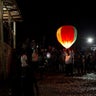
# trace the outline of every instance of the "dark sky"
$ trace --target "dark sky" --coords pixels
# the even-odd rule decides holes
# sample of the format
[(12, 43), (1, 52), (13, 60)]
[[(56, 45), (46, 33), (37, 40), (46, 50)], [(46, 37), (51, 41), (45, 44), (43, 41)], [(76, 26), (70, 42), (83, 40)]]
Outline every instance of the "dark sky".
[(36, 39), (35, 38), (39, 41), (45, 36), (46, 38), (46, 42), (49, 42), (54, 44), (54, 42), (58, 42), (56, 40), (56, 35), (55, 35), (58, 28), (63, 25), (72, 25), (76, 27), (78, 32), (78, 36), (83, 36), (87, 34), (95, 34), (96, 30), (96, 20), (95, 9), (94, 5), (91, 5), (89, 1), (89, 5), (83, 2), (84, 3), (79, 4), (79, 2), (60, 2), (52, 2), (54, 1), (49, 2), (45, 1), (45, 2), (30, 0), (26, 0), (20, 1), (22, 0), (16, 0), (18, 5), (21, 12), (22, 18), (23, 16), (23, 20), (22, 22), (17, 24), (17, 41), (19, 41), (23, 40), (28, 37), (32, 39)]

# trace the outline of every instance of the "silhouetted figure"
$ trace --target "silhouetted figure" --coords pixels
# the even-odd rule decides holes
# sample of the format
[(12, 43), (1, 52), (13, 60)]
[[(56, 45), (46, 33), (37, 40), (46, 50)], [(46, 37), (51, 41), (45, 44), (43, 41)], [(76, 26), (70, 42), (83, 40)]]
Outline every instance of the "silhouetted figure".
[(20, 77), (21, 69), (20, 71), (21, 68), (20, 63), (16, 49), (13, 49), (12, 51), (12, 55), (10, 68), (9, 79), (9, 89), (10, 87), (12, 94), (11, 92), (12, 96), (18, 96), (20, 93)]
[(39, 58), (38, 50), (36, 49), (34, 49), (31, 55), (31, 61), (29, 65), (30, 65), (30, 71), (29, 69), (30, 73), (29, 71), (30, 75), (30, 79), (31, 81), (30, 82), (32, 83), (33, 87), (35, 90), (33, 91), (35, 91), (37, 96), (39, 95), (39, 90), (36, 77), (35, 76), (37, 75), (35, 75), (38, 71), (39, 65), (38, 67), (39, 61), (38, 62)]
[(23, 52), (21, 55), (21, 90), (22, 96), (35, 96), (35, 90), (33, 89), (36, 89), (36, 93), (38, 96), (38, 88), (36, 78), (35, 78), (33, 70), (30, 66), (31, 65), (27, 63), (30, 63), (28, 61), (28, 57), (26, 52)]
[(73, 55), (71, 51), (70, 50), (66, 50), (65, 53), (65, 72), (67, 76), (73, 76)]

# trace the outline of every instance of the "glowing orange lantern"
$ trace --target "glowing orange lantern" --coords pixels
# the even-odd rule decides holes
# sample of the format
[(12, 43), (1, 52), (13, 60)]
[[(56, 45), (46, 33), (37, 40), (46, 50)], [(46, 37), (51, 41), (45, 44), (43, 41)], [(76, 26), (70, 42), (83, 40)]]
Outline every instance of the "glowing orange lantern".
[(75, 27), (71, 25), (64, 25), (66, 26), (62, 26), (58, 29), (56, 34), (57, 38), (57, 39), (62, 46), (66, 48), (66, 49), (71, 47), (76, 40), (77, 38), (77, 31)]

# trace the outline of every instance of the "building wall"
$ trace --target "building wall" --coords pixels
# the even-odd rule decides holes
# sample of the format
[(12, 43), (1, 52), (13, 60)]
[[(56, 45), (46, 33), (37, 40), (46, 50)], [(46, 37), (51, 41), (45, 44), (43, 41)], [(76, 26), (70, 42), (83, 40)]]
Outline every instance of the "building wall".
[(0, 42), (0, 78), (4, 78), (2, 77), (6, 78), (8, 75), (10, 69), (11, 59), (11, 50), (12, 50), (10, 46), (5, 43), (1, 44)]

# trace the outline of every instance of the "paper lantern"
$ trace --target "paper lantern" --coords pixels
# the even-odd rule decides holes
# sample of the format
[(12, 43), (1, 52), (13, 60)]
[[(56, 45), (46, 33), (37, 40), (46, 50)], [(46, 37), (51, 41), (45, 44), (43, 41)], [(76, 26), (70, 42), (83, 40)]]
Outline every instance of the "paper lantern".
[(61, 45), (67, 49), (71, 47), (73, 45), (77, 38), (77, 31), (75, 27), (71, 25), (64, 25), (66, 26), (61, 26), (57, 31), (56, 35), (57, 39)]

